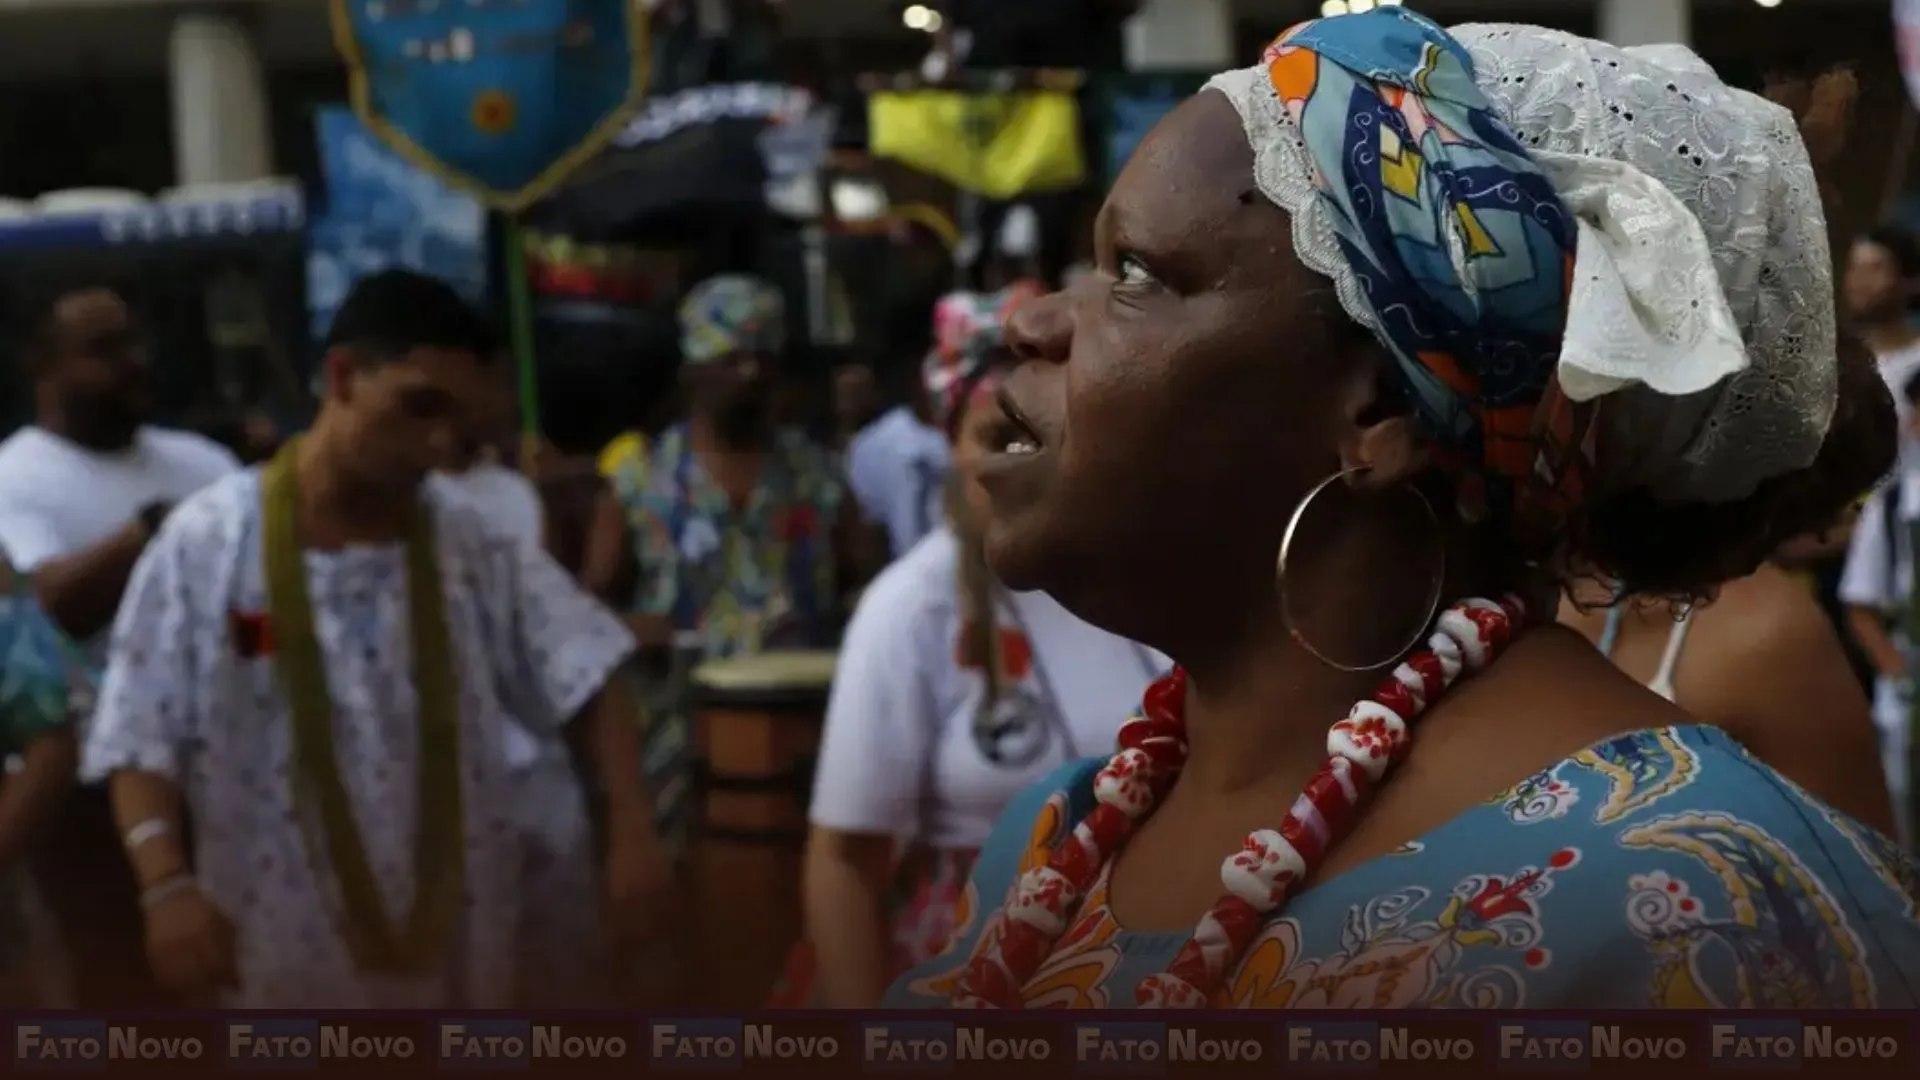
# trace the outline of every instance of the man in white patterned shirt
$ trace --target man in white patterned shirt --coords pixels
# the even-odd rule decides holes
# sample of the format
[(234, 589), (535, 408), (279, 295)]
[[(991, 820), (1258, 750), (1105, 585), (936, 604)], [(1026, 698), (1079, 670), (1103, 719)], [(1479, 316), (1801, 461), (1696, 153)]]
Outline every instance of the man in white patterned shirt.
[[(634, 931), (666, 875), (641, 785), (632, 706), (614, 672), (634, 648), (627, 630), (548, 558), (423, 481), (463, 431), (473, 380), (491, 377), (492, 348), (478, 317), (442, 283), (402, 271), (363, 280), (336, 317), (325, 361), (325, 401), (312, 429), (264, 467), (226, 479), (179, 505), (139, 562), (114, 628), (105, 683), (83, 756), (87, 775), (109, 778), (115, 813), (143, 892), (149, 954), (160, 979), (183, 993), (225, 989), (224, 1004), (248, 1008), (504, 1007), (515, 1001), (525, 839), (517, 814), (512, 729), (584, 724), (610, 811), (607, 887), (612, 927)], [(191, 866), (178, 839), (183, 798), (195, 829)]]

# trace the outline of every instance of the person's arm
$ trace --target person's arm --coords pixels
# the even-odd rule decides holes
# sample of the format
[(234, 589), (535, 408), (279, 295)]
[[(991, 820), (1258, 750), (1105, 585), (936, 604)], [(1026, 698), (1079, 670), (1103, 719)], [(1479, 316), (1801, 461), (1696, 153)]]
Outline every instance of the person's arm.
[(1853, 527), (1840, 581), (1836, 590), (1838, 599), (1846, 606), (1848, 628), (1879, 674), (1888, 680), (1907, 677), (1906, 664), (1886, 625), (1887, 613), (1899, 607), (1894, 570), (1894, 556), (1885, 522), (1889, 499), (1898, 499), (1898, 485), (1884, 489), (1869, 499)]
[(50, 820), (74, 785), (78, 756), (74, 734), (69, 727), (44, 733), (28, 743), (21, 754), (22, 767), (0, 784), (0, 868), (8, 865), (26, 849), (42, 827)]
[(153, 537), (166, 508), (157, 505), (142, 512), (106, 538), (80, 551), (46, 560), (34, 571), (35, 588), (42, 607), (66, 634), (78, 640), (91, 639), (112, 622), (137, 561)]
[(188, 560), (192, 549), (208, 542), (190, 522), (172, 522), (163, 528), (134, 566), (114, 627), (105, 670), (82, 752), (82, 779), (107, 781), (116, 816), (123, 831), (153, 820), (152, 837), (129, 853), (143, 887), (189, 870), (178, 842), (182, 810), (176, 781), (182, 770), (182, 756), (196, 726), (198, 699), (194, 670), (191, 587), (196, 572)]
[(126, 852), (137, 884), (144, 891), (190, 873), (191, 868), (180, 840), (183, 826), (182, 800), (174, 778), (156, 773), (133, 770), (118, 770), (109, 777), (108, 787), (115, 823), (121, 837), (126, 838), (140, 828), (146, 836)]
[(1768, 582), (1759, 603), (1716, 619), (1712, 607), (1702, 612), (1709, 625), (1730, 626), (1737, 648), (1725, 653), (1728, 667), (1725, 677), (1714, 679), (1715, 693), (1727, 694), (1725, 728), (1757, 757), (1833, 807), (1891, 835), (1894, 829), (1892, 804), (1882, 777), (1878, 738), (1868, 702), (1829, 620), (1812, 595), (1784, 577)]
[(523, 723), (584, 726), (581, 732), (591, 770), (608, 807), (609, 843), (606, 884), (616, 938), (627, 939), (650, 913), (669, 872), (652, 818), (653, 803), (645, 789), (639, 733), (639, 709), (620, 670), (635, 652), (635, 642), (618, 617), (580, 587), (544, 550), (516, 544), (512, 574), (513, 632), (499, 643), (501, 668), (514, 695), (512, 711)]
[(881, 579), (850, 625), (830, 697), (810, 807), (811, 831), (803, 869), (804, 921), (818, 960), (818, 1001), (833, 1009), (877, 1006), (888, 982), (892, 939), (885, 902), (898, 839), (910, 839), (921, 823), (923, 787), (941, 720), (926, 671), (929, 630), (919, 626), (925, 609), (911, 578), (889, 576)]
[(885, 563), (887, 542), (884, 526), (864, 519), (855, 501), (847, 498), (839, 505), (834, 530), (834, 542), (839, 578), (843, 592), (851, 595), (858, 594)]
[(655, 806), (645, 783), (638, 706), (627, 681), (613, 674), (580, 710), (573, 724), (582, 726), (587, 759), (606, 809), (607, 847), (602, 878), (604, 897), (603, 918), (609, 944), (623, 950), (660, 929), (673, 881), (672, 860), (660, 836), (655, 817)]
[(1849, 604), (1846, 610), (1848, 628), (1879, 676), (1892, 680), (1900, 680), (1908, 677), (1905, 661), (1894, 642), (1885, 623), (1885, 617), (1878, 609)]
[(656, 842), (657, 835), (653, 820), (653, 808), (644, 779), (642, 742), (640, 737), (639, 706), (626, 679), (611, 678), (588, 701), (575, 721), (583, 730), (585, 748), (598, 788), (605, 796), (611, 847), (645, 850)]
[(889, 981), (892, 934), (884, 902), (895, 863), (896, 843), (891, 835), (852, 833), (814, 827), (809, 833), (803, 873), (802, 894), (808, 938), (817, 958), (817, 986), (812, 1005), (828, 1008), (871, 1008), (878, 1005)]
[(138, 559), (114, 624), (108, 664), (82, 753), (82, 779), (106, 781), (119, 836), (139, 887), (148, 959), (160, 984), (178, 991), (198, 993), (236, 982), (233, 926), (200, 889), (182, 841), (183, 817), (179, 779), (200, 724), (193, 594), (211, 574), (201, 559), (210, 551), (220, 551), (206, 520), (182, 520), (175, 514)]
[(587, 590), (607, 603), (621, 607), (633, 591), (635, 580), (635, 564), (624, 507), (612, 486), (605, 486), (598, 494), (586, 541), (580, 582)]

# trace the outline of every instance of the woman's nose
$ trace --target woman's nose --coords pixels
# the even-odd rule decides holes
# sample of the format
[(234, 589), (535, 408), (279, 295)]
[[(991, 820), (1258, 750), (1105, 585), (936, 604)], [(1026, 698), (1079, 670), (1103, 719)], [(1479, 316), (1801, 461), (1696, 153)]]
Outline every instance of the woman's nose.
[(1004, 337), (1005, 343), (1021, 360), (1038, 360), (1058, 363), (1066, 361), (1070, 348), (1073, 331), (1070, 294), (1061, 290), (1020, 303), (1008, 316)]

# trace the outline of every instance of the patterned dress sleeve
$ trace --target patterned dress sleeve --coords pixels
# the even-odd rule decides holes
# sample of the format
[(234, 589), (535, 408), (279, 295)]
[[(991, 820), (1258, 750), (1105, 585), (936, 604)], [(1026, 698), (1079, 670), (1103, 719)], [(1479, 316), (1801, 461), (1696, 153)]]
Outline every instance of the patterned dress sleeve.
[(1064, 765), (1018, 795), (1003, 812), (980, 851), (954, 917), (955, 933), (950, 945), (938, 955), (902, 975), (886, 993), (882, 1007), (897, 1009), (921, 1009), (945, 1007), (967, 962), (983, 937), (991, 940), (1001, 932), (996, 916), (1006, 896), (1022, 873), (1045, 862), (1052, 850), (1092, 808), (1091, 781), (1105, 759), (1087, 759)]
[[(1485, 860), (1472, 852), (1511, 852), (1542, 868), (1521, 887), (1469, 889), (1465, 909), (1485, 928), (1501, 927), (1511, 945), (1526, 947), (1525, 962), (1505, 965), (1525, 987), (1525, 1005), (1532, 1008), (1772, 1009), (1776, 1010), (1912, 1008), (1920, 981), (1920, 872), (1894, 842), (1807, 794), (1714, 728), (1692, 727), (1634, 731), (1595, 745), (1509, 793), (1505, 806), (1514, 812), (1499, 836), (1482, 829), (1457, 855)], [(1461, 971), (1500, 965), (1499, 946), (1458, 949)], [(1492, 971), (1475, 970), (1483, 986)]]
[(581, 588), (542, 548), (511, 544), (511, 594), (510, 632), (498, 645), (506, 654), (496, 657), (504, 692), (516, 698), (508, 703), (523, 721), (565, 725), (583, 708), (636, 649), (635, 641), (618, 616)]
[(171, 516), (136, 564), (112, 627), (106, 668), (82, 753), (82, 778), (93, 782), (125, 769), (178, 778), (185, 749), (198, 729), (197, 659), (200, 651), (225, 640), (226, 627), (198, 617), (191, 599), (197, 571), (204, 577), (206, 567), (193, 564), (208, 553), (206, 515), (192, 512), (205, 504), (186, 506)]
[(658, 459), (650, 455), (625, 462), (611, 482), (625, 516), (639, 578), (634, 608), (640, 613), (661, 616), (672, 616), (678, 603), (677, 555), (665, 506), (665, 497), (654, 489), (653, 468)]
[(845, 553), (835, 550), (841, 516), (849, 495), (846, 475), (840, 464), (827, 450), (803, 436), (795, 436), (801, 440), (798, 450), (802, 480), (801, 497), (810, 508), (815, 520), (815, 542), (820, 545), (812, 564), (817, 605), (824, 611), (837, 610), (839, 602), (841, 558)]
[(24, 749), (43, 736), (66, 727), (76, 704), (85, 697), (85, 671), (73, 645), (42, 610), (33, 592), (31, 578), (0, 562), (0, 579), (4, 579), (4, 588), (0, 588), (0, 750), (11, 752)]

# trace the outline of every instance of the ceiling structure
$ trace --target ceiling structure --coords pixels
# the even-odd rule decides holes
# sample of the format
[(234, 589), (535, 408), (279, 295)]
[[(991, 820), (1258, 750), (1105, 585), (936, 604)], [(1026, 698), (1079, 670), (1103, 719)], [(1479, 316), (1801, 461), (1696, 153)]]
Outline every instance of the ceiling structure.
[[(169, 23), (174, 12), (185, 6), (176, 0), (0, 0), (0, 81), (36, 81), (80, 75), (153, 74), (165, 71)], [(231, 7), (245, 8), (257, 23), (266, 62), (277, 65), (324, 64), (334, 55), (325, 3), (320, 0), (233, 0)], [(908, 0), (786, 0), (788, 34), (806, 38), (912, 36), (901, 19)], [(1594, 0), (1410, 0), (1410, 5), (1446, 20), (1473, 17), (1524, 18), (1523, 11), (1545, 5), (1570, 7), (1590, 4)], [(1239, 18), (1270, 22), (1277, 26), (1318, 12), (1319, 0), (1234, 0)], [(1694, 0), (1697, 21), (1717, 12), (1749, 18), (1759, 14), (1754, 0)], [(1881, 4), (1887, 0), (1781, 0), (1781, 8)]]

